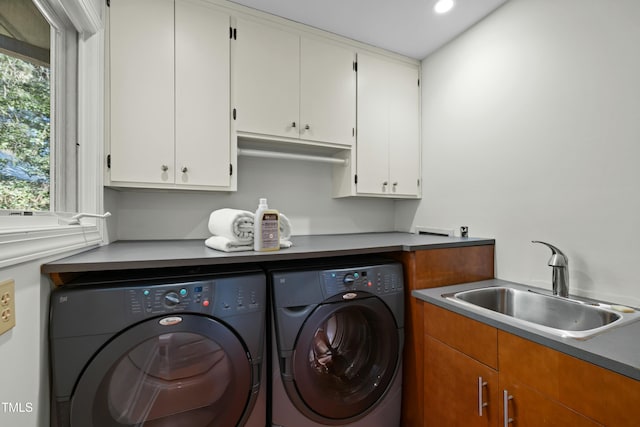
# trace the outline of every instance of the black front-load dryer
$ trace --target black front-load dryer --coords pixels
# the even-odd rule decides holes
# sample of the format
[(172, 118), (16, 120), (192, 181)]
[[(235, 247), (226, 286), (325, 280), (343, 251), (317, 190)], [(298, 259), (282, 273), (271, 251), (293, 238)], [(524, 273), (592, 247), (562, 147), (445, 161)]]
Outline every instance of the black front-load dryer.
[(270, 419), (272, 427), (314, 427), (327, 426), (372, 427), (400, 427), (401, 406), (404, 305), (403, 272), (400, 263), (364, 260), (359, 263), (300, 266), (288, 269), (271, 271), (272, 305), (273, 309)]
[(59, 288), (51, 292), (50, 339), (52, 382), (52, 425), (60, 427), (112, 427), (119, 426), (172, 427), (229, 427), (233, 426), (262, 427), (266, 424), (265, 386), (262, 380), (264, 331), (266, 299), (266, 281), (263, 272), (237, 274), (220, 274), (180, 279), (160, 279), (118, 282)]

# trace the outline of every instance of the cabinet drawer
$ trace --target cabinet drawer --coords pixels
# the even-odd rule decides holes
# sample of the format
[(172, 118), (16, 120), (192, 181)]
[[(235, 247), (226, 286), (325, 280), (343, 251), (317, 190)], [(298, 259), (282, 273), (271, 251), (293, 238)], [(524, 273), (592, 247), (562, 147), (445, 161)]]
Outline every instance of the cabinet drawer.
[(500, 371), (509, 373), (511, 378), (530, 387), (595, 420), (608, 426), (636, 426), (640, 417), (640, 382), (568, 355), (510, 334), (499, 331), (499, 351)]
[(431, 304), (424, 304), (424, 323), (425, 333), (483, 363), (491, 368), (498, 369), (497, 333), (497, 329), (477, 321), (465, 317)]

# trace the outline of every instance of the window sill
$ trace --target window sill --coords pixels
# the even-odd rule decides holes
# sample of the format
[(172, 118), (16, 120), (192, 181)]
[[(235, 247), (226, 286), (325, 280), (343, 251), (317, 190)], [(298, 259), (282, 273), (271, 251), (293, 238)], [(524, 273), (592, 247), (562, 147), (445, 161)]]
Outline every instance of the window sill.
[(0, 269), (10, 266), (46, 257), (53, 256), (67, 252), (95, 247), (102, 243), (102, 237), (97, 225), (66, 225), (60, 226), (45, 225), (37, 227), (30, 227), (0, 228)]

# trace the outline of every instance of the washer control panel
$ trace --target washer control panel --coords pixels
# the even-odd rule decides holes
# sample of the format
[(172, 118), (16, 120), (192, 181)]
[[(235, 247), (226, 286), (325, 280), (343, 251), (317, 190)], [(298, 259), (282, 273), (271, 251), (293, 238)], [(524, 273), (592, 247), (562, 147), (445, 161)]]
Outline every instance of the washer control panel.
[(129, 308), (132, 314), (161, 314), (176, 311), (206, 312), (213, 300), (213, 296), (214, 280), (207, 281), (184, 283), (165, 285), (152, 285), (135, 289), (128, 290), (129, 302)]
[(388, 264), (344, 269), (326, 270), (321, 272), (321, 276), (325, 297), (329, 297), (341, 293), (352, 291), (364, 291), (378, 295), (383, 295), (396, 292), (401, 292), (403, 289), (403, 276), (401, 264)]
[(190, 312), (223, 315), (264, 309), (265, 291), (264, 279), (247, 279), (252, 276), (246, 276), (241, 280), (231, 277), (225, 278), (166, 284), (154, 284), (128, 289), (126, 305), (129, 313), (136, 316), (150, 316), (178, 312)]

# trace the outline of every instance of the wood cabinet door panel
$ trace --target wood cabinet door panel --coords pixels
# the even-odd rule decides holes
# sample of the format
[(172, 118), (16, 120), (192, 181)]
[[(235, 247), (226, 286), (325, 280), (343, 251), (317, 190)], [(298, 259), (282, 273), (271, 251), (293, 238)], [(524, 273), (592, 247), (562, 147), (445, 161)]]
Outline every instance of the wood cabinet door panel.
[(515, 381), (525, 384), (559, 402), (603, 424), (613, 426), (636, 426), (640, 417), (640, 382), (552, 349), (500, 330), (498, 339), (499, 343), (499, 356), (501, 376), (504, 371)]
[[(508, 409), (507, 413), (511, 421), (507, 425), (515, 427), (593, 427), (602, 425), (571, 409), (531, 388), (516, 382), (510, 381), (509, 375), (501, 372), (500, 377), (500, 397), (504, 405), (504, 391), (506, 390), (509, 397), (506, 401)], [(500, 426), (504, 425), (504, 411), (500, 411)]]
[[(424, 382), (425, 387), (424, 398), (424, 427), (456, 426), (465, 427), (481, 427), (497, 426), (500, 409), (498, 372), (455, 350), (432, 337), (425, 336)], [(480, 413), (479, 398), (486, 404)], [(479, 378), (487, 385), (478, 386)]]

